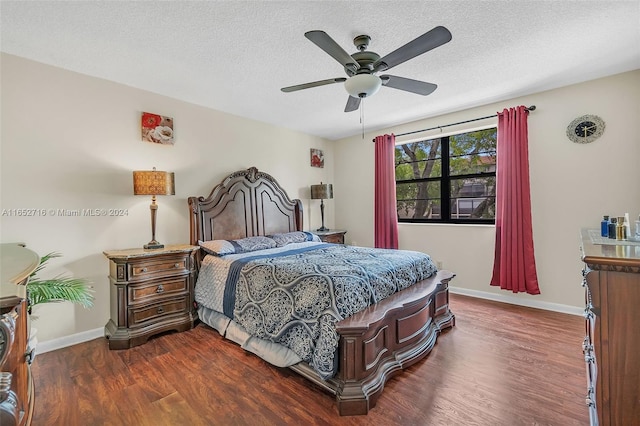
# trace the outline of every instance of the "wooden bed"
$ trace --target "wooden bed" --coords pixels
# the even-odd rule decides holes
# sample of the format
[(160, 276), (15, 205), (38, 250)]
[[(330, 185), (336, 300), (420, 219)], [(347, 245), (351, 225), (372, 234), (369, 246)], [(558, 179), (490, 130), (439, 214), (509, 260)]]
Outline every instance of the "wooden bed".
[[(448, 282), (455, 276), (449, 271), (439, 271), (436, 275), (403, 290), (360, 312), (337, 323), (336, 327), (340, 336), (338, 372), (334, 378), (325, 381), (304, 362), (289, 367), (322, 388), (336, 396), (338, 410), (341, 415), (365, 415), (375, 404), (383, 389), (385, 382), (392, 376), (425, 357), (432, 349), (440, 332), (453, 326), (455, 319), (448, 306)], [(272, 176), (253, 167), (230, 174), (215, 187), (208, 197), (188, 197), (190, 213), (190, 243), (196, 246), (199, 241), (208, 241), (218, 239), (233, 239), (303, 230), (302, 201), (290, 198)], [(201, 260), (204, 254), (200, 253), (197, 258)]]

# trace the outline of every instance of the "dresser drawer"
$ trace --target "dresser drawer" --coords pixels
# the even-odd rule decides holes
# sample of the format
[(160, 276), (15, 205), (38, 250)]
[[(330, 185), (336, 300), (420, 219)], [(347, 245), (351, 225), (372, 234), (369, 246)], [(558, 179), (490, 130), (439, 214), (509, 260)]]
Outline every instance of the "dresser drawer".
[(135, 305), (145, 303), (151, 303), (157, 300), (172, 296), (177, 296), (188, 292), (190, 276), (184, 275), (180, 277), (162, 279), (139, 283), (128, 286), (128, 300), (130, 305)]
[(183, 313), (188, 313), (189, 303), (189, 299), (186, 295), (182, 297), (166, 300), (162, 302), (149, 305), (129, 308), (129, 327), (142, 326), (148, 323), (158, 322), (161, 318)]
[(0, 347), (2, 354), (0, 361), (0, 370), (2, 374), (3, 396), (0, 405), (0, 425), (25, 425), (26, 413), (33, 409), (34, 398), (30, 390), (34, 386), (27, 355), (28, 351), (27, 343), (29, 338), (27, 303), (26, 299), (10, 296), (2, 296), (0, 302), (0, 336), (1, 340)]
[(137, 281), (161, 276), (172, 275), (189, 272), (188, 265), (188, 257), (184, 255), (180, 255), (176, 256), (169, 256), (151, 260), (147, 259), (140, 262), (129, 262), (129, 281)]
[(19, 358), (14, 356), (20, 351), (16, 342), (16, 323), (18, 319), (18, 313), (16, 309), (0, 316), (0, 366), (2, 367), (2, 371), (9, 371), (14, 368), (15, 360)]

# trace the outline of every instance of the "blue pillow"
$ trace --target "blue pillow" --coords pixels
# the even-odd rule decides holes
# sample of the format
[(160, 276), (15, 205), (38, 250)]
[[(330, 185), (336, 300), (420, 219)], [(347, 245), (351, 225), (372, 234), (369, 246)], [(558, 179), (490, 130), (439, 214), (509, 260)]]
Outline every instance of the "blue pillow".
[(268, 236), (275, 241), (278, 248), (292, 243), (298, 243), (310, 241), (319, 242), (321, 241), (318, 236), (309, 232), (299, 231), (293, 231), (295, 232), (281, 233)]
[(198, 242), (199, 246), (203, 248), (207, 253), (219, 256), (230, 254), (242, 253), (273, 248), (276, 248), (276, 241), (268, 237), (262, 236), (255, 236), (241, 239), (231, 240), (214, 240), (205, 242), (201, 241)]

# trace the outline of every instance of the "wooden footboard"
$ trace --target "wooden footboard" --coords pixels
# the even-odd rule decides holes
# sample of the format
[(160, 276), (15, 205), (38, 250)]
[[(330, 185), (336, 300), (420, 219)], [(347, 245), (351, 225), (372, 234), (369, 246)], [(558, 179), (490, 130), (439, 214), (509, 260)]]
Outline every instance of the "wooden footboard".
[(336, 378), (324, 382), (307, 364), (301, 364), (290, 367), (295, 371), (330, 392), (335, 394), (340, 415), (360, 415), (367, 414), (369, 409), (373, 408), (387, 381), (390, 377), (425, 357), (434, 346), (439, 333), (455, 324), (455, 318), (449, 309), (448, 283), (455, 275), (448, 271), (441, 271), (434, 276), (396, 294), (336, 324), (340, 336), (339, 351), (339, 370)]

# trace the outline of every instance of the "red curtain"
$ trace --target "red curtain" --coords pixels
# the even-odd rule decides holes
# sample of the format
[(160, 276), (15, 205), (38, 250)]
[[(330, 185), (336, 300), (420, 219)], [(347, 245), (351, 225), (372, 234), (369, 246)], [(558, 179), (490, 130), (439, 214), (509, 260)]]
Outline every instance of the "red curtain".
[(496, 235), (493, 274), (490, 285), (515, 292), (525, 292), (532, 294), (540, 294), (535, 263), (532, 228), (528, 152), (528, 133), (527, 120), (528, 112), (524, 106), (515, 107), (498, 114), (496, 190)]
[(375, 247), (380, 248), (398, 249), (398, 227), (396, 203), (395, 164), (395, 135), (385, 135), (375, 137), (375, 192), (374, 207), (375, 211), (374, 220), (374, 237)]

